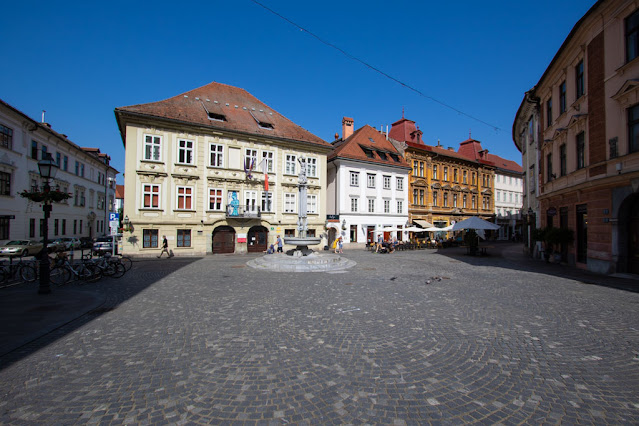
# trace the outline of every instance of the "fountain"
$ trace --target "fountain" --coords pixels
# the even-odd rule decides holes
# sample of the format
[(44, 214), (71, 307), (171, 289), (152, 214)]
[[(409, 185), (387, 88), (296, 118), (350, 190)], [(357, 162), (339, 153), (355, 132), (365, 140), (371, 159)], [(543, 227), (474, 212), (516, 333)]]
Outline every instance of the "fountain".
[(321, 237), (308, 237), (307, 232), (307, 191), (306, 160), (302, 155), (298, 160), (300, 164), (300, 172), (298, 176), (298, 218), (297, 222), (298, 232), (298, 237), (284, 237), (285, 244), (294, 245), (296, 248), (286, 251), (287, 256), (273, 255), (267, 255), (250, 261), (246, 263), (253, 268), (281, 271), (300, 272), (316, 272), (341, 270), (355, 266), (355, 262), (334, 254), (320, 254), (307, 247), (321, 243)]

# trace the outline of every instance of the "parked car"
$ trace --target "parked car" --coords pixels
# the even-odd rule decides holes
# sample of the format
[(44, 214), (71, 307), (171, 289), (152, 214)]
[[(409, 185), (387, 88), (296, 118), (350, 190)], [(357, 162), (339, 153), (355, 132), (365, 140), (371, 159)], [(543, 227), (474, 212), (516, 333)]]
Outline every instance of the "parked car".
[(81, 244), (81, 248), (87, 248), (91, 249), (93, 245), (94, 241), (94, 239), (90, 237), (81, 237), (80, 240)]
[[(66, 250), (66, 245), (60, 238), (50, 241), (49, 240), (47, 246), (48, 248), (48, 252), (53, 253)], [(43, 243), (43, 240), (40, 242)]]
[(36, 255), (41, 251), (43, 247), (43, 243), (33, 240), (12, 240), (0, 247), (0, 256), (21, 256)]
[(81, 246), (81, 240), (75, 237), (63, 237), (59, 239), (64, 243), (66, 247), (65, 248), (66, 250), (75, 249), (79, 249)]
[[(93, 244), (92, 250), (94, 254), (102, 255), (107, 252), (113, 253), (113, 236), (104, 236), (102, 237), (98, 237)], [(116, 241), (116, 246), (115, 253), (118, 254), (117, 247), (117, 239)]]

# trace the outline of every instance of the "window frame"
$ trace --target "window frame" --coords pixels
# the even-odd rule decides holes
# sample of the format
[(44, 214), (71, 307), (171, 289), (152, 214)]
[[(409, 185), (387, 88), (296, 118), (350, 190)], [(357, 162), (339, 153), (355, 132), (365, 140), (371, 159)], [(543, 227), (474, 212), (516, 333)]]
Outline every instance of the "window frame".
[(403, 191), (404, 187), (404, 181), (403, 177), (396, 177), (396, 190), (401, 191)]
[[(161, 184), (153, 184), (143, 183), (142, 186), (141, 209), (149, 209), (160, 210), (161, 200)], [(147, 206), (146, 204), (147, 194), (149, 198), (149, 205)], [(155, 207), (153, 202), (154, 198), (156, 200)], [(149, 191), (147, 191), (146, 187), (149, 187)], [(152, 190), (156, 187), (157, 191)]]
[[(195, 210), (194, 205), (194, 195), (195, 191), (193, 186), (178, 185), (175, 186), (176, 192), (176, 199), (175, 210), (184, 211), (191, 211)], [(180, 208), (181, 199), (184, 205)]]
[(358, 172), (351, 171), (350, 174), (350, 186), (353, 187), (359, 187), (359, 177), (360, 173)]
[(295, 175), (298, 173), (296, 172), (297, 166), (297, 155), (295, 154), (285, 154), (284, 169), (284, 174), (287, 175)]
[(261, 200), (261, 204), (260, 204), (262, 213), (263, 212), (270, 213), (273, 213), (273, 205), (274, 193), (271, 191), (261, 191), (260, 200)]
[(624, 36), (625, 46), (625, 55), (626, 63), (630, 62), (639, 56), (639, 9), (638, 9), (624, 19), (625, 37)]
[(176, 247), (191, 247), (192, 245), (191, 234), (191, 229), (177, 229), (176, 232)]
[(11, 150), (13, 149), (13, 129), (4, 125), (0, 124), (0, 147), (2, 147)]
[[(634, 105), (627, 109), (628, 129), (628, 153), (633, 153), (639, 151), (639, 104)], [(632, 119), (634, 115), (636, 118)]]
[(585, 168), (585, 132), (583, 131), (576, 135), (576, 165), (577, 170)]
[[(210, 211), (225, 211), (224, 200), (224, 189), (215, 187), (208, 187), (208, 194), (209, 199), (208, 210)], [(215, 208), (215, 204), (219, 203), (219, 208)], [(215, 194), (212, 193), (215, 191)], [(218, 193), (219, 190), (219, 195)], [(213, 203), (213, 208), (212, 206)]]
[(367, 173), (367, 188), (373, 189), (376, 188), (376, 175), (371, 173)]
[(318, 214), (318, 195), (316, 194), (307, 194), (307, 214)]
[(392, 189), (391, 188), (391, 176), (389, 175), (384, 175), (383, 178), (383, 189), (388, 190)]
[[(142, 159), (146, 161), (163, 162), (162, 151), (163, 137), (161, 136), (149, 134), (143, 134), (143, 152)], [(158, 158), (154, 158), (156, 155), (153, 154), (157, 154), (157, 157)]]
[(318, 168), (318, 159), (315, 157), (307, 157), (306, 160), (306, 165), (307, 177), (312, 178), (317, 178), (319, 177)]
[[(189, 139), (185, 139), (179, 138), (177, 146), (177, 164), (184, 165), (195, 165), (195, 141)], [(184, 161), (181, 161), (181, 157), (184, 155)], [(181, 145), (184, 143), (184, 146)], [(190, 144), (190, 147), (187, 145)]]
[[(208, 167), (223, 168), (224, 166), (224, 149), (225, 145), (211, 142), (209, 145)], [(220, 164), (214, 164), (214, 159), (216, 163)]]
[(350, 200), (350, 209), (351, 213), (357, 213), (359, 208), (358, 203), (359, 198), (355, 197), (351, 197)]
[(143, 248), (159, 248), (159, 229), (143, 229)]
[(575, 67), (575, 78), (576, 100), (581, 98), (585, 93), (584, 65), (583, 59), (578, 62), (578, 63)]
[(546, 104), (546, 126), (547, 128), (552, 126), (553, 121), (552, 116), (552, 96), (547, 99)]
[(292, 214), (297, 213), (297, 200), (296, 198), (297, 194), (295, 193), (285, 192), (283, 195), (284, 202), (283, 205), (283, 213)]
[(10, 196), (11, 194), (11, 180), (12, 174), (7, 172), (1, 171), (0, 172), (0, 196)]

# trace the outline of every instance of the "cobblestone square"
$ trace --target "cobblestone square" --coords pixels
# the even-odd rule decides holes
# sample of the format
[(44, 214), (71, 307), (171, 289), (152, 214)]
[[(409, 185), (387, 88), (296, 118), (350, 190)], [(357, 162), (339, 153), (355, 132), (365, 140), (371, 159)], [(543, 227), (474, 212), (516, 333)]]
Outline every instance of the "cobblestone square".
[(639, 293), (597, 284), (597, 276), (564, 275), (562, 267), (524, 259), (520, 245), (503, 245), (490, 257), (468, 257), (460, 250), (418, 250), (385, 255), (346, 250), (344, 255), (358, 263), (352, 270), (336, 273), (259, 273), (245, 265), (254, 255), (211, 256), (200, 259), (140, 260), (122, 281), (102, 281), (77, 290), (107, 294), (105, 305), (0, 359), (5, 367), (0, 372), (0, 421), (4, 424), (294, 424), (561, 424), (639, 424)]

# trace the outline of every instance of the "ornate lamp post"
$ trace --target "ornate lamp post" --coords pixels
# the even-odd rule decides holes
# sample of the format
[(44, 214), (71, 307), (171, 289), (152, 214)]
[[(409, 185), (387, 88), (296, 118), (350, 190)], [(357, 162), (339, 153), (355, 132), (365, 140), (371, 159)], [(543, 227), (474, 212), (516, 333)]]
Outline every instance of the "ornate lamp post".
[[(43, 248), (40, 254), (40, 278), (38, 294), (47, 294), (51, 293), (50, 282), (50, 269), (48, 253), (48, 220), (52, 211), (51, 198), (45, 196), (43, 203), (44, 220), (43, 225)], [(39, 173), (44, 181), (43, 192), (47, 195), (50, 191), (49, 180), (55, 177), (58, 167), (49, 154), (48, 158), (42, 160), (38, 162)]]

